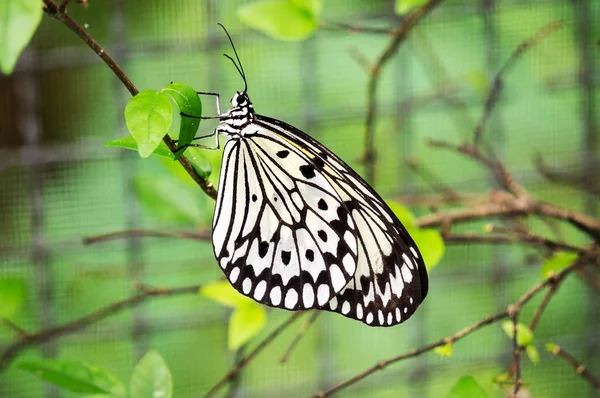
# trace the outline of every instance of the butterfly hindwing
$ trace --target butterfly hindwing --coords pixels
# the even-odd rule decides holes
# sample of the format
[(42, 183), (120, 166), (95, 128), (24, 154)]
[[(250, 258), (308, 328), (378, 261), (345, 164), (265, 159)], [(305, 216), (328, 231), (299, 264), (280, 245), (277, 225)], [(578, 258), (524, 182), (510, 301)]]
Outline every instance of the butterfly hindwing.
[(339, 158), (317, 141), (292, 126), (272, 118), (257, 115), (257, 124), (299, 147), (319, 166), (320, 171), (340, 197), (354, 222), (358, 248), (358, 257), (356, 271), (353, 278), (323, 308), (363, 322), (371, 326), (390, 326), (403, 322), (411, 316), (427, 294), (428, 284), (425, 266), (415, 243), (397, 218), (381, 198), (364, 180)]
[(338, 192), (305, 153), (288, 141), (268, 130), (255, 125), (249, 125), (242, 139), (229, 139), (225, 145), (220, 183), (213, 225), (213, 247), (218, 261), (232, 285), (243, 294), (267, 305), (294, 310), (322, 307), (347, 285), (355, 274), (358, 248), (355, 224)]

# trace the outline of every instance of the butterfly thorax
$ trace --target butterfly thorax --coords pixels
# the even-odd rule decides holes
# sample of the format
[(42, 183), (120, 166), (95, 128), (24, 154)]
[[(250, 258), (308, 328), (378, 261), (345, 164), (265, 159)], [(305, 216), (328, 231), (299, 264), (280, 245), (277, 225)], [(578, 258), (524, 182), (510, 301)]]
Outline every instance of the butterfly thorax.
[(255, 112), (246, 92), (238, 92), (233, 96), (231, 101), (232, 107), (224, 114), (220, 117), (221, 123), (220, 130), (227, 135), (241, 135), (243, 129), (254, 121), (255, 116)]

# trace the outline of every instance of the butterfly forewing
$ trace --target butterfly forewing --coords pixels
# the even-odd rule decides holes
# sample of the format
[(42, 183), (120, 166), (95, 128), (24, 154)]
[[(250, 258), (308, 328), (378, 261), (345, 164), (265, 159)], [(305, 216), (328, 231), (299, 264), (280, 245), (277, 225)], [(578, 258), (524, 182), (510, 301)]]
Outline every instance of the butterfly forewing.
[(339, 196), (354, 223), (358, 247), (358, 259), (355, 275), (323, 308), (361, 321), (372, 326), (390, 326), (403, 322), (411, 316), (427, 294), (428, 284), (425, 266), (417, 247), (401, 223), (377, 193), (356, 173), (339, 158), (317, 141), (292, 126), (272, 118), (257, 115), (256, 123), (276, 137), (281, 137), (303, 151), (317, 167), (319, 171)]
[(232, 285), (240, 292), (260, 302), (271, 306), (295, 310), (323, 307), (353, 279), (356, 270), (358, 245), (355, 225), (339, 193), (306, 153), (281, 136), (258, 125), (249, 124), (240, 136), (227, 141), (224, 151), (221, 177), (213, 226), (213, 247), (218, 261)]

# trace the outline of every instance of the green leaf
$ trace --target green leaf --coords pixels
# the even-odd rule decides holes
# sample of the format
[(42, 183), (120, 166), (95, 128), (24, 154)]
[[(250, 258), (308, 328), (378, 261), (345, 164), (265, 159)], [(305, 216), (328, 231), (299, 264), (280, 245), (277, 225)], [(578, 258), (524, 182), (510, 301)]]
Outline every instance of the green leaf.
[(168, 398), (172, 397), (173, 384), (171, 375), (168, 366), (158, 352), (152, 350), (147, 353), (136, 365), (132, 374), (130, 382), (130, 398)]
[(436, 347), (434, 349), (434, 353), (442, 357), (451, 357), (453, 352), (453, 344), (449, 343), (442, 346)]
[(560, 351), (560, 346), (557, 345), (552, 343), (548, 343), (545, 347), (547, 351), (548, 351), (555, 355)]
[(203, 210), (201, 202), (198, 197), (199, 193), (198, 190), (186, 184), (181, 183), (175, 179), (169, 176), (159, 177), (147, 174), (135, 176), (134, 185), (139, 201), (148, 213), (155, 217), (164, 221), (180, 224), (191, 224), (195, 225), (202, 220)]
[(41, 21), (42, 15), (42, 3), (38, 0), (4, 0), (0, 2), (0, 27), (0, 68), (4, 74), (8, 74), (12, 73), (18, 58), (31, 39)]
[(426, 3), (427, 3), (428, 0), (396, 0), (395, 5), (395, 13), (398, 15), (403, 15), (407, 13), (414, 8), (421, 6)]
[(545, 262), (542, 266), (540, 271), (542, 279), (545, 279), (561, 271), (572, 264), (578, 259), (578, 255), (575, 253), (560, 251), (555, 253), (548, 259)]
[(124, 113), (128, 130), (135, 139), (138, 145), (138, 150), (141, 157), (145, 158), (152, 154), (161, 142), (163, 138), (168, 132), (173, 120), (173, 107), (168, 96), (164, 93), (153, 90), (145, 90), (130, 99), (125, 109)]
[(509, 375), (507, 372), (496, 376), (492, 379), (492, 382), (496, 384), (503, 384), (507, 383), (512, 379), (512, 375)]
[(228, 341), (228, 346), (230, 350), (236, 350), (246, 343), (260, 332), (266, 323), (267, 316), (265, 310), (258, 304), (252, 301), (240, 306), (234, 310), (230, 318), (229, 324)]
[(310, 17), (316, 18), (321, 15), (322, 7), (322, 0), (289, 0), (294, 6), (300, 9), (305, 11)]
[(386, 201), (387, 204), (402, 224), (407, 228), (415, 228), (415, 217), (410, 210), (403, 205), (398, 202), (394, 201)]
[[(118, 147), (138, 151), (138, 146), (136, 141), (132, 136), (128, 136), (109, 141), (104, 144), (105, 147)], [(153, 152), (153, 154), (168, 158), (174, 160), (176, 156), (171, 152), (162, 140)]]
[(526, 352), (528, 357), (531, 361), (532, 363), (537, 364), (539, 361), (539, 354), (537, 348), (533, 345), (531, 344), (526, 347)]
[[(170, 96), (175, 102), (180, 112), (198, 117), (202, 117), (202, 105), (199, 97), (193, 88), (181, 83), (171, 83), (165, 87), (162, 91)], [(181, 115), (181, 117), (177, 147), (180, 148), (191, 143), (197, 132), (201, 119), (188, 117)], [(185, 151), (178, 151), (176, 156), (178, 156)]]
[(458, 380), (458, 381), (452, 388), (448, 393), (447, 398), (487, 398), (488, 396), (484, 389), (480, 385), (473, 377), (469, 376), (464, 376)]
[(445, 244), (439, 231), (432, 229), (418, 229), (408, 228), (407, 230), (415, 242), (422, 256), (428, 270), (433, 269), (440, 261), (445, 251)]
[(126, 397), (126, 392), (124, 387), (120, 381), (114, 376), (108, 372), (97, 367), (78, 361), (65, 361), (48, 359), (23, 362), (18, 365), (18, 368), (26, 371), (34, 375), (39, 378), (71, 392), (82, 394), (104, 394), (114, 397)]
[(16, 278), (2, 278), (0, 281), (0, 318), (4, 318), (9, 320), (13, 320), (13, 318), (18, 312), (22, 304), (25, 293), (25, 284), (24, 280)]
[[(522, 323), (517, 323), (517, 345), (525, 347), (532, 344), (534, 337), (533, 333), (528, 326)], [(501, 326), (504, 331), (510, 339), (514, 339), (514, 325), (512, 321), (509, 320), (502, 322)]]
[(318, 2), (305, 0), (301, 1), (273, 0), (264, 0), (246, 4), (238, 8), (238, 16), (240, 20), (249, 26), (266, 34), (276, 39), (285, 40), (301, 40), (305, 39), (315, 31), (318, 25), (317, 18), (314, 12), (318, 7)]
[(228, 281), (213, 281), (202, 286), (199, 292), (200, 294), (213, 300), (225, 306), (235, 308), (248, 304), (254, 303), (253, 300), (237, 292)]

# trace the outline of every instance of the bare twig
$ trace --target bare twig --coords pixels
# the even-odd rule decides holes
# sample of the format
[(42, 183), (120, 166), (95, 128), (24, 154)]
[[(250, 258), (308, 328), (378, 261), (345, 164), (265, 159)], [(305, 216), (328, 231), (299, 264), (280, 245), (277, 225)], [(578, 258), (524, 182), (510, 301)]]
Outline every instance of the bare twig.
[(512, 319), (513, 325), (512, 347), (513, 349), (513, 364), (515, 371), (515, 381), (514, 388), (512, 393), (512, 397), (516, 398), (522, 383), (521, 372), (521, 365), (522, 349), (518, 343), (518, 318), (520, 309), (519, 307), (513, 308), (509, 306), (508, 310), (509, 314), (507, 315)]
[(218, 390), (228, 383), (237, 378), (239, 374), (250, 362), (282, 332), (290, 326), (303, 312), (301, 311), (296, 311), (289, 318), (266, 337), (245, 357), (238, 362), (235, 367), (222, 377), (204, 396), (207, 397), (214, 395)]
[(197, 284), (193, 285), (174, 288), (144, 288), (138, 293), (126, 299), (115, 302), (100, 309), (69, 322), (33, 333), (27, 334), (5, 348), (0, 355), (0, 373), (6, 369), (12, 362), (16, 356), (29, 347), (41, 344), (82, 330), (89, 326), (109, 317), (121, 312), (121, 311), (135, 307), (153, 298), (160, 297), (169, 297), (190, 294), (196, 294), (202, 285)]
[(195, 232), (181, 231), (164, 231), (148, 230), (137, 229), (131, 230), (120, 231), (99, 235), (84, 238), (83, 240), (84, 244), (89, 245), (108, 241), (112, 240), (136, 237), (148, 237), (171, 238), (196, 240), (205, 241), (211, 239), (211, 233), (208, 231)]
[(406, 38), (408, 34), (420, 20), (436, 7), (444, 1), (442, 0), (431, 0), (415, 9), (403, 19), (401, 23), (392, 30), (390, 34), (392, 39), (371, 69), (367, 98), (368, 103), (368, 107), (365, 124), (366, 124), (365, 135), (366, 149), (363, 157), (366, 167), (366, 178), (370, 183), (374, 183), (375, 171), (375, 162), (376, 156), (374, 146), (374, 136), (377, 108), (377, 93), (380, 77), (381, 70), (397, 51), (400, 45)]
[(562, 358), (568, 362), (572, 366), (576, 373), (582, 377), (586, 381), (592, 385), (596, 390), (596, 391), (600, 393), (600, 379), (599, 379), (588, 371), (585, 366), (563, 348), (557, 345), (551, 345), (551, 351), (554, 355)]
[(598, 255), (597, 251), (590, 251), (589, 255), (581, 257), (571, 265), (558, 273), (554, 279), (541, 282), (533, 286), (514, 303), (508, 306), (505, 310), (485, 318), (453, 334), (434, 342), (412, 350), (398, 356), (385, 360), (379, 361), (375, 366), (371, 367), (325, 391), (322, 391), (312, 396), (315, 398), (324, 398), (360, 381), (370, 375), (385, 368), (389, 365), (402, 360), (418, 356), (430, 351), (438, 347), (454, 343), (487, 325), (489, 325), (507, 317), (516, 310), (519, 310), (541, 291), (546, 287), (556, 283), (557, 285), (563, 281), (569, 274), (582, 265), (583, 259), (587, 259)]
[(280, 363), (284, 363), (288, 360), (290, 355), (293, 350), (310, 327), (316, 320), (322, 312), (318, 311), (313, 311), (310, 316), (302, 325), (294, 338), (281, 358)]
[(473, 145), (478, 147), (481, 142), (486, 123), (490, 116), (499, 98), (500, 93), (502, 89), (502, 80), (505, 74), (525, 52), (551, 33), (562, 27), (562, 21), (554, 21), (541, 28), (535, 35), (524, 41), (514, 50), (510, 58), (504, 64), (496, 75), (493, 82), (485, 103), (484, 111), (480, 120), (475, 129)]
[[(66, 13), (61, 11), (60, 7), (53, 0), (43, 0), (45, 13), (50, 16), (60, 21), (64, 24), (78, 36), (107, 64), (128, 90), (134, 97), (139, 91), (123, 70), (116, 62), (85, 30)], [(183, 155), (178, 158), (180, 163), (186, 171), (208, 196), (215, 199), (217, 193), (212, 184), (198, 175), (189, 161)], [(169, 149), (175, 153), (176, 147), (172, 139), (166, 134), (163, 140)]]
[(343, 31), (349, 33), (366, 33), (382, 35), (389, 35), (392, 33), (392, 29), (388, 28), (382, 28), (370, 27), (352, 24), (343, 23), (335, 22), (321, 22), (318, 27), (324, 30), (337, 31)]

